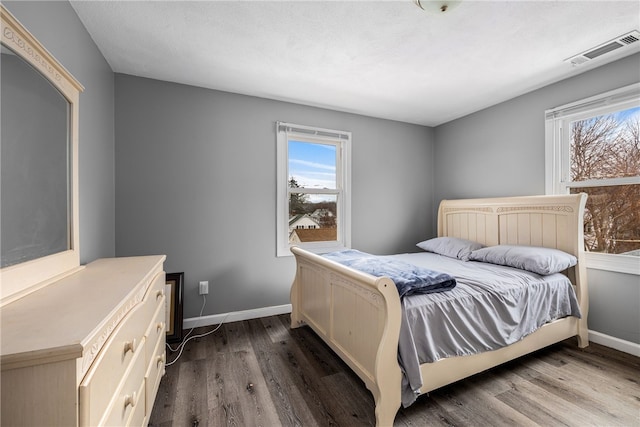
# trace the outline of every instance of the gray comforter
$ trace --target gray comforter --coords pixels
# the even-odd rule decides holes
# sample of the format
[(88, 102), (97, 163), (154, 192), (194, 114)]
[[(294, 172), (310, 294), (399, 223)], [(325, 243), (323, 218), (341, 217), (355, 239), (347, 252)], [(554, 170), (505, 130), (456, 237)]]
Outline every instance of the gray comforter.
[(452, 356), (468, 355), (498, 349), (518, 341), (552, 320), (568, 316), (581, 316), (577, 299), (570, 281), (562, 274), (542, 276), (513, 268), (478, 262), (466, 262), (426, 252), (411, 254), (394, 255), (389, 257), (422, 267), (450, 274), (456, 278), (457, 286), (450, 291), (423, 295), (413, 295), (402, 300), (403, 312), (399, 342), (399, 362), (404, 372), (402, 402), (405, 407), (413, 403), (422, 384), (419, 365)]

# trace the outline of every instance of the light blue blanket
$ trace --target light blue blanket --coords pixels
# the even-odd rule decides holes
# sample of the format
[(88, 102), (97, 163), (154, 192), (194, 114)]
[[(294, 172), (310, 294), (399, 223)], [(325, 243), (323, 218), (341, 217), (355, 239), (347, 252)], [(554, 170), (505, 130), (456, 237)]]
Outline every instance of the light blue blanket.
[(451, 275), (416, 266), (400, 260), (377, 256), (355, 250), (345, 250), (324, 254), (323, 256), (344, 265), (377, 277), (389, 277), (395, 284), (398, 290), (400, 298), (415, 294), (425, 294), (450, 290), (456, 286), (456, 280)]

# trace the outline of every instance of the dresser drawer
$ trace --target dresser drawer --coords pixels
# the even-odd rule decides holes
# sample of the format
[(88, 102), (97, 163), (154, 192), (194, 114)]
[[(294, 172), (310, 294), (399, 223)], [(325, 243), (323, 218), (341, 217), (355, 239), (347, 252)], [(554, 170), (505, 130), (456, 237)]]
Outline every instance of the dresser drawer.
[(115, 392), (135, 357), (139, 355), (140, 363), (144, 364), (145, 355), (144, 340), (144, 332), (148, 324), (150, 316), (146, 314), (149, 309), (143, 304), (138, 304), (119, 324), (108, 339), (81, 383), (79, 389), (80, 425), (96, 425), (104, 413)]
[(145, 347), (146, 355), (145, 366), (148, 366), (155, 352), (155, 348), (160, 340), (164, 345), (166, 334), (166, 313), (164, 305), (164, 297), (163, 300), (163, 304), (159, 307), (158, 307), (150, 324), (145, 334), (146, 343)]
[(165, 290), (166, 280), (166, 276), (164, 272), (160, 272), (154, 277), (144, 297), (144, 301), (154, 300), (156, 304), (159, 304), (160, 297), (164, 296)]
[(146, 399), (144, 395), (144, 351), (139, 351), (134, 355), (134, 359), (126, 373), (123, 380), (110, 403), (106, 413), (98, 423), (91, 422), (91, 425), (116, 426), (127, 426), (142, 410), (142, 418), (140, 418), (140, 423), (144, 418), (144, 412)]
[(146, 410), (144, 402), (142, 400), (143, 393), (145, 392), (145, 387), (144, 383), (140, 385), (137, 393), (140, 397), (138, 402), (136, 404), (132, 409), (132, 412), (128, 420), (125, 425), (128, 427), (131, 426), (139, 427), (143, 426), (146, 414)]
[[(166, 354), (165, 344), (164, 340), (159, 340), (153, 350), (151, 362), (147, 365), (148, 367), (145, 375), (145, 379), (146, 410), (148, 416), (152, 411), (157, 390), (161, 379), (165, 372)], [(165, 334), (167, 328), (163, 327), (160, 333)]]

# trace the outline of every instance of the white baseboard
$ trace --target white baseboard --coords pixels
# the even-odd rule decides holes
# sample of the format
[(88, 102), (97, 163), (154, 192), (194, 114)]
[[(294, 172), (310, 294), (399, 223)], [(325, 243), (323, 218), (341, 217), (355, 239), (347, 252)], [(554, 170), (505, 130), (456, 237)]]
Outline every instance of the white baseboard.
[(589, 330), (589, 341), (599, 344), (636, 356), (640, 357), (640, 344), (635, 343), (614, 337), (598, 332)]
[(184, 319), (183, 324), (183, 329), (188, 329), (205, 326), (217, 325), (223, 322), (227, 323), (237, 321), (247, 320), (276, 315), (290, 313), (292, 309), (291, 304), (286, 304), (284, 305), (267, 307), (255, 309), (218, 314)]
[[(206, 326), (217, 325), (223, 322), (227, 323), (230, 322), (254, 319), (258, 318), (290, 313), (292, 309), (291, 303), (283, 305), (266, 307), (255, 309), (225, 313), (184, 319), (183, 324), (183, 329), (188, 329)], [(640, 344), (624, 340), (595, 331), (589, 330), (589, 341), (602, 345), (636, 356), (640, 357)]]

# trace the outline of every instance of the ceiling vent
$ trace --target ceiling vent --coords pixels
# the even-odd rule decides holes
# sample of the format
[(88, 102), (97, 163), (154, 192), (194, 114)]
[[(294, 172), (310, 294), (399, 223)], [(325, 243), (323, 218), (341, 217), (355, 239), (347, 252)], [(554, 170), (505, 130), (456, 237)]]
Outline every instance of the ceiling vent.
[(640, 31), (633, 31), (623, 35), (582, 53), (564, 61), (569, 62), (574, 66), (579, 65), (599, 57), (613, 51), (633, 45), (640, 47)]

